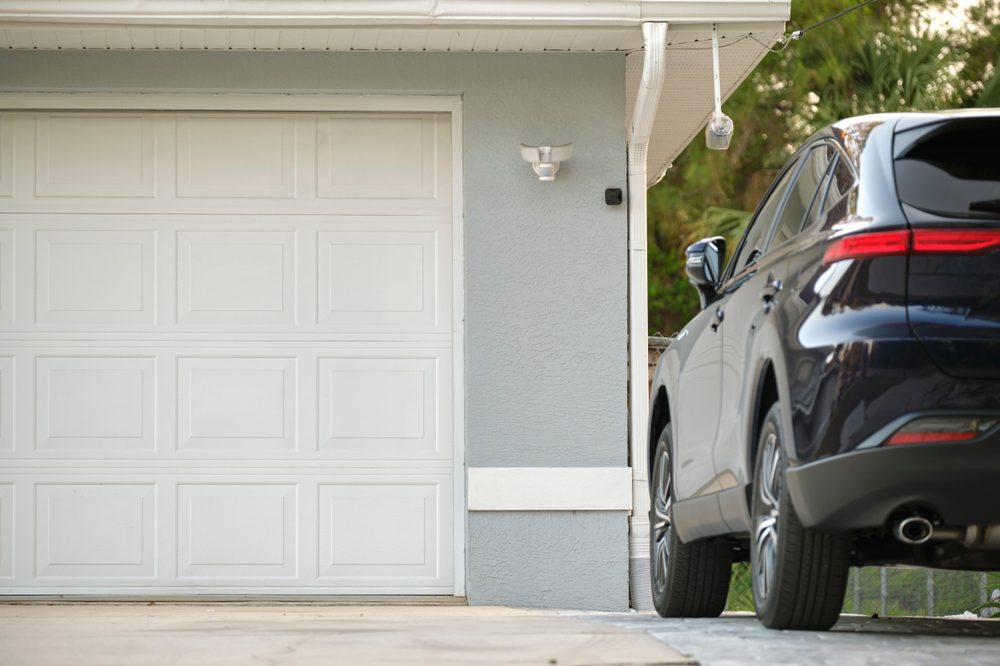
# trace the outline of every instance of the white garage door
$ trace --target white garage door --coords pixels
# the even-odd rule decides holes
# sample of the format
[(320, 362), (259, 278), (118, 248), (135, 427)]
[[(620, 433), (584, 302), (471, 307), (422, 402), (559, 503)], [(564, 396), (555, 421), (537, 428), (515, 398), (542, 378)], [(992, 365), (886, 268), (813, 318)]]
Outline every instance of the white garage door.
[(9, 113), (0, 117), (0, 593), (368, 593), (450, 594), (454, 592), (452, 236), (451, 126), (449, 113)]

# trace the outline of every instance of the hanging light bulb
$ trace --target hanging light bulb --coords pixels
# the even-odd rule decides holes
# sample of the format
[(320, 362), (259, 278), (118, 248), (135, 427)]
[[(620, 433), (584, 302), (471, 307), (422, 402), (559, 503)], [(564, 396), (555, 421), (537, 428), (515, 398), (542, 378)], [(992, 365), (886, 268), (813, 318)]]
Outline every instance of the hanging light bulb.
[(717, 24), (713, 24), (712, 31), (712, 45), (714, 92), (714, 101), (715, 105), (713, 115), (706, 126), (705, 134), (707, 148), (715, 150), (728, 150), (734, 130), (734, 124), (731, 118), (722, 112), (721, 103), (721, 92), (718, 31)]

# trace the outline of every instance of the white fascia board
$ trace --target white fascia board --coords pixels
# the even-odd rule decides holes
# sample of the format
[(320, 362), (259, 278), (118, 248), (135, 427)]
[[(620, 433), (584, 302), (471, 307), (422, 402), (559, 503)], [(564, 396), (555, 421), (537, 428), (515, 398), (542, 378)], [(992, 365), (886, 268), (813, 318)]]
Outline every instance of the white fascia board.
[(629, 511), (632, 507), (632, 473), (629, 467), (588, 468), (546, 467), (511, 467), (499, 468), (469, 467), (467, 473), (468, 511)]
[(280, 3), (246, 0), (0, 0), (0, 21), (69, 24), (101, 24), (140, 26), (162, 25), (233, 26), (274, 26), (447, 25), (493, 27), (517, 25), (598, 27), (635, 26), (643, 22), (691, 23), (788, 20), (791, 0), (519, 0), (379, 0), (284, 0)]

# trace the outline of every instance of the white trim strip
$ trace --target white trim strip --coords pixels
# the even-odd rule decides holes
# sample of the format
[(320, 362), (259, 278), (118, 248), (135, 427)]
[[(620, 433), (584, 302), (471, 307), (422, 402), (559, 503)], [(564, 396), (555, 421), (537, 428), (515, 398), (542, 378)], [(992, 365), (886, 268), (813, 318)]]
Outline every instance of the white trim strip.
[(67, 0), (0, 0), (0, 19), (13, 22), (22, 21), (72, 24), (88, 23), (169, 26), (194, 25), (201, 27), (227, 26), (364, 25), (410, 25), (488, 26), (528, 24), (534, 26), (610, 26), (637, 25), (644, 21), (715, 22), (722, 20), (787, 20), (791, 0), (518, 0), (390, 0), (377, 3), (366, 0), (283, 0), (279, 2), (237, 2), (230, 0)]
[(593, 468), (545, 468), (541, 467), (501, 468), (470, 467), (468, 471), (468, 511), (629, 511), (632, 507), (631, 469), (627, 467)]
[(210, 94), (164, 93), (58, 93), (0, 93), (0, 108), (12, 110), (110, 110), (179, 111), (236, 111), (365, 112), (395, 111), (416, 112), (449, 112), (456, 116), (461, 108), (461, 99), (454, 95), (398, 95), (283, 94), (237, 94), (215, 93)]

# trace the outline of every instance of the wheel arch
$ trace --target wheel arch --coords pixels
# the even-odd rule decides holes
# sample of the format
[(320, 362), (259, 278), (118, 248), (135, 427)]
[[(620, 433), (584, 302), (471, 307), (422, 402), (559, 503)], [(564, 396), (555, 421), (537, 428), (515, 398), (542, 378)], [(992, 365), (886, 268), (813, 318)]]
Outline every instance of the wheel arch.
[(656, 447), (662, 430), (671, 420), (671, 413), (668, 394), (665, 386), (661, 384), (655, 392), (650, 412), (650, 417), (648, 433), (647, 463), (648, 478), (652, 480), (652, 474)]
[(753, 474), (759, 441), (759, 435), (765, 418), (772, 405), (780, 400), (780, 394), (773, 360), (765, 359), (758, 373), (755, 385), (747, 435), (748, 449), (747, 469), (749, 470), (751, 480)]

